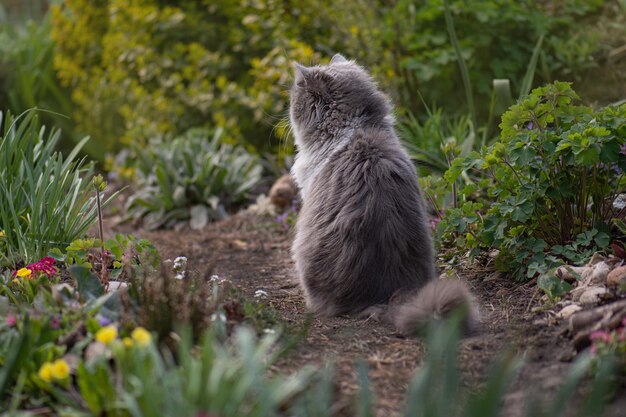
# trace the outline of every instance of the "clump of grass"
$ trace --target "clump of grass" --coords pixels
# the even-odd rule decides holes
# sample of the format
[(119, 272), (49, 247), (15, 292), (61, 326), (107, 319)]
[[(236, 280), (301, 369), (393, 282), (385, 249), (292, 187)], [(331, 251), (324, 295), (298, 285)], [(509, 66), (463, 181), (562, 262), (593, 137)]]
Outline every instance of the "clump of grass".
[[(60, 138), (60, 130), (53, 129), (49, 132), (39, 124), (37, 111), (30, 110), (17, 117), (0, 113), (0, 227), (3, 241), (0, 247), (0, 267), (15, 266), (43, 258), (51, 248), (63, 248), (85, 233), (97, 218), (93, 194), (90, 189), (90, 179), (93, 174), (93, 164), (78, 156), (88, 138), (84, 139), (65, 157), (54, 150)], [(109, 203), (113, 195), (103, 202)]]

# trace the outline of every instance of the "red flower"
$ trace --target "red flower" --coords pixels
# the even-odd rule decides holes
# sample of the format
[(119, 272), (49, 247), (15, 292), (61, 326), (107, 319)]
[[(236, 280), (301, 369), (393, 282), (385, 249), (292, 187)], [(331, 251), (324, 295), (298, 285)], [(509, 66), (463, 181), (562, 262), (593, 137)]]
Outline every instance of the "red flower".
[[(25, 268), (29, 269), (33, 274), (38, 272), (44, 274), (49, 277), (50, 277), (58, 273), (57, 269), (54, 265), (56, 261), (51, 257), (45, 257), (35, 263), (27, 265)], [(17, 273), (17, 270), (13, 273), (14, 277)]]

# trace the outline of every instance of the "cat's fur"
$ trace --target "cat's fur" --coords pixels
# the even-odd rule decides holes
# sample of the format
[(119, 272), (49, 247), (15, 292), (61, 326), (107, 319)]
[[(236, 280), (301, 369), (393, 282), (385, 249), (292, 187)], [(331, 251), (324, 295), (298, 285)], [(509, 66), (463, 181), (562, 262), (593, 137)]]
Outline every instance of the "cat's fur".
[(398, 294), (412, 294), (403, 304), (385, 309), (384, 315), (403, 333), (413, 333), (432, 316), (443, 315), (458, 307), (466, 307), (469, 311), (468, 326), (477, 319), (470, 292), (458, 281), (438, 280), (435, 273), (433, 247), (427, 223), (427, 218), (414, 167), (395, 133), (391, 102), (364, 69), (336, 54), (329, 65), (308, 67), (295, 64), (295, 80), (291, 92), (290, 119), (298, 152), (291, 172), (300, 188), (303, 204), (297, 223), (292, 252), (298, 277), (304, 290), (308, 308), (319, 315), (358, 314), (374, 306), (388, 303), (391, 297)]

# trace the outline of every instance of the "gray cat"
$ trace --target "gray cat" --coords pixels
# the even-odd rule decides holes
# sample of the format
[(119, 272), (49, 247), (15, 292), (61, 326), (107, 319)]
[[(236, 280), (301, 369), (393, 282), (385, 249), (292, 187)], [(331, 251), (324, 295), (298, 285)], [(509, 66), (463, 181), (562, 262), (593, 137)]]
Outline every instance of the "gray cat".
[[(297, 274), (304, 291), (308, 308), (319, 315), (366, 314), (375, 311), (394, 324), (403, 334), (414, 334), (432, 317), (444, 315), (461, 306), (468, 310), (466, 327), (471, 329), (478, 319), (470, 293), (460, 281), (436, 279), (433, 246), (427, 223), (427, 218), (414, 167), (395, 133), (391, 102), (363, 68), (339, 55), (335, 55), (329, 65), (309, 67), (295, 64), (295, 80), (291, 90), (290, 119), (298, 152), (291, 172), (300, 188), (303, 204), (297, 222), (292, 252)], [(381, 307), (393, 297), (404, 301), (391, 307)]]

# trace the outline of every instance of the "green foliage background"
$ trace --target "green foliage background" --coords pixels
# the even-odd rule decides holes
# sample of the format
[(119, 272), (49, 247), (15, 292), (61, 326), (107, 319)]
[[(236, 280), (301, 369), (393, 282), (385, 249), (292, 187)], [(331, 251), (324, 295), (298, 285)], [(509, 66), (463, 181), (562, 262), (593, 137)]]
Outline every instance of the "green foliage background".
[[(446, 32), (442, 1), (417, 2), (408, 0), (335, 2), (326, 0), (283, 1), (271, 0), (241, 1), (67, 0), (52, 8), (52, 36), (57, 46), (54, 65), (64, 86), (69, 87), (76, 109), (73, 115), (82, 131), (88, 132), (112, 150), (134, 141), (145, 143), (150, 138), (180, 134), (192, 126), (224, 127), (226, 140), (243, 144), (260, 153), (277, 148), (285, 133), (284, 122), (292, 60), (307, 64), (323, 62), (335, 52), (340, 52), (368, 67), (395, 99), (398, 113), (424, 114), (423, 103), (437, 103), (449, 113), (463, 112), (466, 104), (458, 92), (462, 90), (455, 54)], [(509, 78), (517, 91), (537, 39), (542, 33), (547, 35), (537, 82), (548, 80), (565, 68), (574, 77), (594, 62), (591, 54), (570, 54), (584, 47), (592, 51), (601, 48), (598, 39), (580, 33), (579, 20), (601, 10), (604, 0), (568, 1), (559, 9), (542, 2), (503, 0), (450, 2), (464, 57), (467, 61), (475, 91), (480, 101), (488, 102), (493, 78)], [(487, 114), (489, 105), (483, 105), (481, 111)]]

